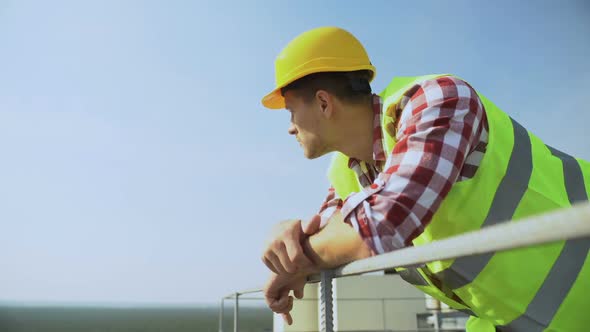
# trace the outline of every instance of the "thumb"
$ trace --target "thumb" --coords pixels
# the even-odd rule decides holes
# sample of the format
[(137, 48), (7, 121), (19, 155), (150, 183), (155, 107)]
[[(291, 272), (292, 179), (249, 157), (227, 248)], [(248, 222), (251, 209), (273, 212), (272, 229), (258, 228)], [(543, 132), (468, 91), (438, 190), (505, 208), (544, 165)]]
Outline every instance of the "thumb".
[(304, 289), (306, 285), (307, 281), (307, 279), (306, 278), (302, 278), (298, 280), (293, 284), (292, 288), (294, 295), (297, 299), (302, 299), (304, 295)]
[(320, 228), (321, 220), (321, 218), (319, 214), (315, 214), (308, 222), (303, 225), (302, 224), (303, 230), (303, 232), (307, 235), (312, 235), (318, 232)]
[(302, 285), (297, 285), (293, 290), (294, 296), (298, 299), (302, 299), (304, 295), (304, 288), (305, 284), (300, 284)]

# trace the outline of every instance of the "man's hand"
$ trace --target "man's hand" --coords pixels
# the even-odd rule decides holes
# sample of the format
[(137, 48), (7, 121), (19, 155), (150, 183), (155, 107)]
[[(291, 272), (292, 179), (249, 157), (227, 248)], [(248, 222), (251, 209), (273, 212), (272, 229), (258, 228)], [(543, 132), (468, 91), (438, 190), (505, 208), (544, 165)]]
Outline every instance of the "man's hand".
[(318, 231), (320, 222), (320, 217), (316, 214), (310, 221), (303, 226), (300, 220), (288, 220), (280, 223), (274, 227), (262, 257), (264, 264), (273, 272), (277, 274), (294, 273), (307, 269), (313, 265), (312, 261), (305, 255), (301, 244), (305, 240), (312, 234)]
[(301, 299), (303, 298), (303, 291), (306, 281), (308, 273), (300, 272), (299, 273), (287, 274), (281, 274), (279, 275), (272, 273), (270, 278), (264, 288), (264, 294), (266, 302), (269, 307), (273, 312), (280, 313), (287, 324), (291, 325), (293, 321), (290, 311), (292, 310), (293, 304), (293, 297), (289, 295), (291, 290), (296, 298)]

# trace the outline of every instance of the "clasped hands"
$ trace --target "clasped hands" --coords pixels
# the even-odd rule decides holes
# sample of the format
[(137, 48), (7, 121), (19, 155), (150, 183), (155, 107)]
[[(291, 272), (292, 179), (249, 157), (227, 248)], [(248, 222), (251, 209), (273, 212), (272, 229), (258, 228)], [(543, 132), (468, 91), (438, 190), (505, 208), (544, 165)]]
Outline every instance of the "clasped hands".
[(262, 256), (262, 261), (271, 271), (271, 275), (264, 288), (264, 294), (267, 305), (274, 313), (280, 313), (287, 324), (291, 325), (293, 321), (291, 313), (294, 298), (289, 294), (292, 290), (294, 296), (299, 299), (303, 298), (303, 290), (309, 275), (319, 271), (312, 260), (306, 255), (304, 250), (305, 242), (310, 236), (318, 232), (320, 227), (320, 216), (316, 215), (307, 223), (303, 223), (299, 220), (286, 220), (273, 227), (272, 231)]

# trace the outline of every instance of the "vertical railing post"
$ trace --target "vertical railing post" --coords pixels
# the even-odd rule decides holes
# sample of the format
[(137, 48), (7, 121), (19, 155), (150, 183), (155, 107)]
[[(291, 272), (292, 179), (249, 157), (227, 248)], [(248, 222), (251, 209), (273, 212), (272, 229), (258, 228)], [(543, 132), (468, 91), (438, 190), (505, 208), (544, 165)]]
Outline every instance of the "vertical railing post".
[(238, 332), (239, 330), (238, 321), (239, 323), (239, 293), (236, 292), (235, 294), (234, 313), (234, 332)]
[(224, 318), (224, 298), (221, 299), (221, 300), (219, 316), (219, 332), (224, 332), (223, 324)]
[(332, 291), (333, 277), (333, 271), (329, 270), (321, 271), (320, 288), (320, 332), (333, 332), (333, 295)]

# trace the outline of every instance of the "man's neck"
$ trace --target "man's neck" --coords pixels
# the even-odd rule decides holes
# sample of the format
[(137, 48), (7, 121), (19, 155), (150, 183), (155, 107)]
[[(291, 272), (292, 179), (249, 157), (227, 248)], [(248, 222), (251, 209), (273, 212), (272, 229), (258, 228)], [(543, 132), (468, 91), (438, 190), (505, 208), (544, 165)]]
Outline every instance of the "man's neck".
[(374, 113), (372, 105), (366, 105), (352, 106), (342, 111), (341, 126), (342, 130), (339, 130), (338, 142), (336, 149), (347, 156), (364, 161), (368, 163), (374, 163), (373, 152), (373, 129)]

